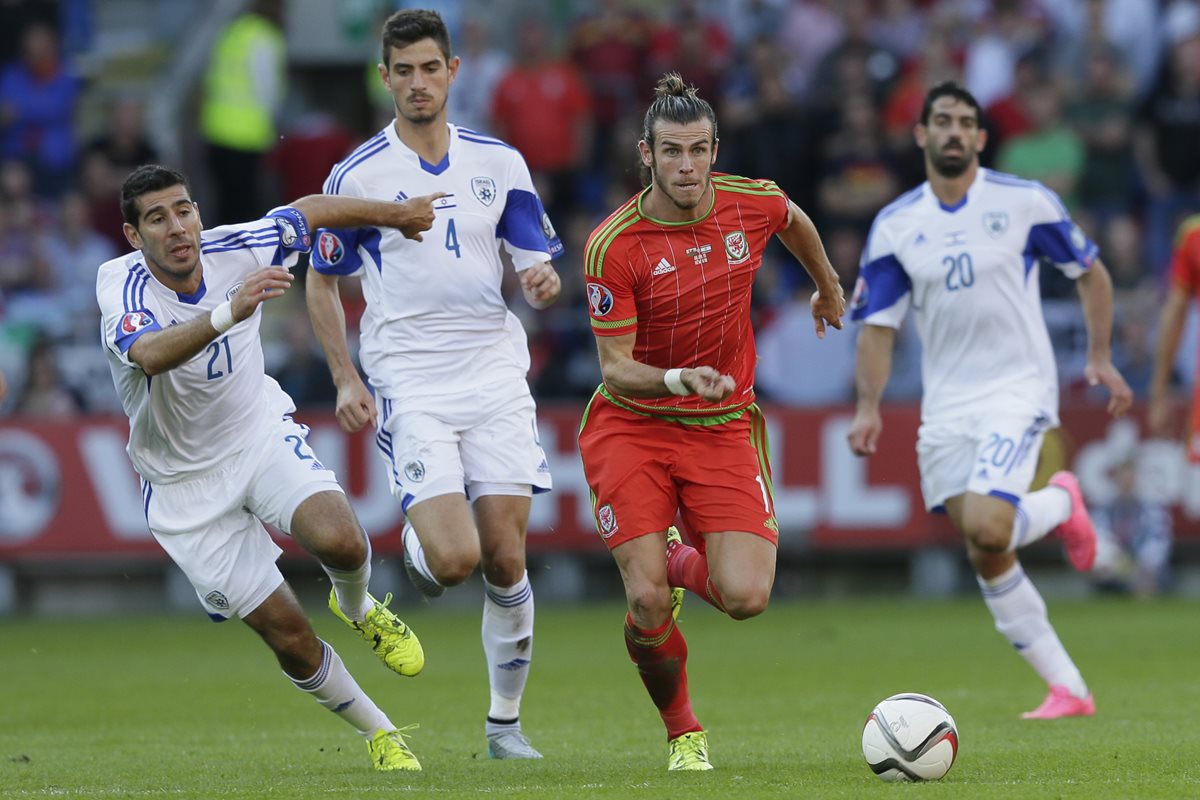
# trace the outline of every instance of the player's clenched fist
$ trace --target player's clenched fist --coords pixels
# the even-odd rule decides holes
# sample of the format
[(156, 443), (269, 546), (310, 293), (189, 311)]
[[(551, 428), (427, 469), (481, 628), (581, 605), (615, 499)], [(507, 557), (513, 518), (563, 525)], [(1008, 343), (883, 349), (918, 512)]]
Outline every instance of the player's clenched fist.
[(231, 299), (231, 310), (234, 321), (239, 322), (249, 317), (263, 301), (280, 296), (292, 284), (293, 276), (289, 271), (280, 267), (270, 267), (251, 273), (242, 286)]
[(561, 281), (556, 271), (550, 263), (542, 262), (528, 268), (519, 273), (520, 282), (526, 298), (533, 307), (541, 309), (550, 305), (558, 299), (561, 291)]
[(432, 194), (411, 198), (398, 204), (403, 210), (403, 217), (395, 226), (406, 238), (422, 242), (421, 232), (431, 229), (435, 219), (434, 202), (447, 195), (443, 191)]
[(729, 375), (723, 375), (711, 367), (704, 366), (692, 369), (684, 369), (679, 376), (684, 385), (707, 402), (719, 402), (728, 398), (733, 392), (735, 385), (733, 378)]

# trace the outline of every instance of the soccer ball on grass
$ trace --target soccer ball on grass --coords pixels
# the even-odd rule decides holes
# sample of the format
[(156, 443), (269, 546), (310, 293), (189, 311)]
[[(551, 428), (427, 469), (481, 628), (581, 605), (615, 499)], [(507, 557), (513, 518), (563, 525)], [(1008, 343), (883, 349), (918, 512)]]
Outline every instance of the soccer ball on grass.
[(942, 704), (925, 694), (903, 693), (891, 696), (878, 703), (867, 719), (862, 736), (862, 752), (870, 768), (883, 780), (909, 782), (940, 779), (949, 771), (955, 760), (958, 748), (958, 735), (955, 721)]

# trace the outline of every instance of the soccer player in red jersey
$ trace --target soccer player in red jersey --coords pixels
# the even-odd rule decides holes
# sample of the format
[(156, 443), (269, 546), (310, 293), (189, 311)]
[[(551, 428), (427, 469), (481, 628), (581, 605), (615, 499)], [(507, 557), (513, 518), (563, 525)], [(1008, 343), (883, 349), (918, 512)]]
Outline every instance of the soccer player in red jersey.
[[(1171, 406), (1168, 389), (1173, 364), (1180, 342), (1187, 315), (1187, 305), (1194, 297), (1200, 302), (1200, 215), (1194, 215), (1184, 220), (1179, 230), (1170, 268), (1169, 289), (1160, 317), (1157, 346), (1149, 394), (1148, 423), (1152, 434), (1171, 438), (1179, 433), (1171, 421)], [(1193, 397), (1190, 422), (1187, 433), (1186, 450), (1190, 463), (1200, 463), (1200, 381), (1197, 382)]]
[[(620, 568), (627, 596), (626, 646), (667, 728), (670, 770), (708, 770), (707, 736), (691, 709), (686, 672), (687, 646), (675, 620), (685, 587), (734, 619), (754, 617), (765, 609), (774, 580), (778, 531), (773, 508), (766, 428), (754, 398), (753, 379), (756, 357), (750, 317), (751, 287), (768, 241), (775, 235), (809, 272), (817, 288), (811, 303), (817, 337), (823, 337), (827, 325), (841, 329), (844, 297), (813, 222), (772, 182), (710, 172), (717, 155), (717, 122), (713, 109), (675, 72), (661, 78), (645, 118), (639, 157), (652, 178), (646, 188), (620, 207), (592, 232), (585, 251), (587, 295), (604, 380), (584, 413), (579, 442), (598, 530)], [(697, 546), (684, 545), (672, 525), (678, 512)]]

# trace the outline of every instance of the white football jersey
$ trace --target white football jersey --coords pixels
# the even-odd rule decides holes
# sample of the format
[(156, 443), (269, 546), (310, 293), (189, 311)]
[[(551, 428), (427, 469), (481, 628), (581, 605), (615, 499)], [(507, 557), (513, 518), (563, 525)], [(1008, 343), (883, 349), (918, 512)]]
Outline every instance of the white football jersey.
[(496, 139), (451, 125), (448, 155), (438, 164), (427, 163), (401, 142), (391, 123), (334, 167), (324, 186), (325, 193), (390, 201), (442, 192), (447, 195), (434, 204), (436, 220), (419, 243), (392, 229), (320, 230), (314, 247), (312, 267), (323, 274), (362, 275), (366, 309), (361, 320), (360, 359), (373, 387), (389, 399), (470, 391), (480, 385), (526, 375), (530, 363), (525, 335), (517, 318), (509, 312), (500, 290), (504, 267), (498, 250), (502, 242), (518, 272), (561, 254), (562, 247), (532, 183), (528, 168), (518, 151)]
[(266, 375), (260, 338), (261, 306), (248, 318), (232, 326), (192, 358), (166, 372), (151, 377), (129, 359), (128, 350), (140, 336), (206, 315), (238, 291), (248, 275), (270, 265), (294, 266), (298, 254), (280, 242), (280, 229), (274, 216), (256, 222), (215, 228), (201, 232), (202, 283), (195, 295), (182, 295), (166, 287), (151, 274), (140, 251), (103, 263), (97, 275), (97, 297), (102, 317), (102, 336), (114, 383), (130, 422), (129, 456), (138, 474), (152, 483), (167, 483), (195, 476), (216, 466), (254, 443), (255, 434), (294, 409), (292, 401), (273, 379)]
[(869, 235), (852, 304), (852, 319), (897, 329), (911, 306), (922, 344), (923, 420), (942, 420), (993, 408), (1044, 413), (1057, 425), (1058, 379), (1054, 358), (1042, 313), (1038, 271), (1040, 261), (1049, 261), (1070, 278), (1078, 278), (1098, 258), (1098, 249), (1072, 221), (1056, 195), (1040, 183), (981, 168), (963, 200), (953, 208), (940, 203), (927, 182), (905, 194), (879, 212)]

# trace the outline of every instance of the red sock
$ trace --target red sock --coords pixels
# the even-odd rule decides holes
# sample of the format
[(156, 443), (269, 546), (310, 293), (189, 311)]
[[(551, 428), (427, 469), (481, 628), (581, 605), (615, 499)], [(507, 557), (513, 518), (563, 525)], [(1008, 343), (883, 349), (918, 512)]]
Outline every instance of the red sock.
[(668, 739), (673, 739), (685, 733), (703, 730), (692, 711), (686, 675), (687, 645), (682, 633), (670, 618), (660, 627), (650, 631), (638, 629), (627, 614), (624, 633), (627, 649), (632, 660), (637, 666), (642, 680), (666, 727)]
[(716, 590), (709, 575), (707, 557), (696, 549), (687, 545), (677, 545), (675, 556), (668, 561), (668, 583), (674, 587), (682, 587), (694, 593), (719, 610), (726, 613), (722, 599)]

